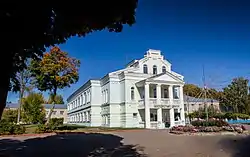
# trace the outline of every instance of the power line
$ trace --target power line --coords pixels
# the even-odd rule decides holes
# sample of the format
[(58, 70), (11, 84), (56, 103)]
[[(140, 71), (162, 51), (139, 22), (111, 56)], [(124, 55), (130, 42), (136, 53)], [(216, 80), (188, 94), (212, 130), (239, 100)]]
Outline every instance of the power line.
[(203, 84), (204, 98), (204, 104), (206, 115), (206, 119), (208, 122), (208, 115), (207, 102), (206, 103), (207, 99), (207, 89), (206, 84), (205, 73), (205, 69), (203, 64)]

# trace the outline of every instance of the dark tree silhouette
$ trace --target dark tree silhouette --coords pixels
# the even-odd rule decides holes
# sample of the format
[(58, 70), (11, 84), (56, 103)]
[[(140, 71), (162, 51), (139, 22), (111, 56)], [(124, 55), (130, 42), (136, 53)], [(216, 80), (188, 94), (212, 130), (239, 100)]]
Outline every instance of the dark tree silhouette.
[(17, 3), (8, 3), (1, 4), (0, 14), (1, 22), (1, 38), (3, 39), (1, 42), (2, 53), (0, 53), (0, 57), (2, 60), (0, 63), (1, 72), (0, 91), (0, 117), (6, 104), (6, 101), (8, 90), (13, 90), (11, 82), (16, 82), (16, 73), (21, 71), (26, 66), (25, 63), (28, 58), (39, 58), (45, 52), (45, 48), (66, 42), (66, 40), (73, 36), (84, 36), (95, 31), (106, 29), (112, 32), (121, 32), (124, 24), (131, 25), (135, 23), (135, 10), (137, 6), (138, 0), (122, 0), (118, 1), (112, 0), (97, 1), (93, 0), (91, 1), (85, 1), (78, 4), (77, 2), (57, 3), (50, 2), (50, 3), (39, 2), (26, 4), (24, 3), (17, 4)]

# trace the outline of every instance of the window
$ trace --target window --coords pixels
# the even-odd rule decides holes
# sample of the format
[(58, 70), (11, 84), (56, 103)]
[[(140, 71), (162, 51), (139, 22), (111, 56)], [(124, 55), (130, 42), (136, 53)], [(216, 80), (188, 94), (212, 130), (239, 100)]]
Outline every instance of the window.
[(157, 66), (155, 64), (153, 67), (153, 74), (157, 74)]
[(81, 95), (81, 105), (83, 105), (84, 104), (83, 95), (82, 93)]
[(63, 115), (64, 113), (64, 111), (60, 111), (60, 114)]
[(162, 66), (162, 73), (165, 73), (166, 71), (166, 67), (164, 66)]
[(174, 117), (175, 121), (179, 121), (180, 119), (180, 112), (179, 114), (178, 109), (174, 109)]
[(174, 92), (173, 90), (174, 94), (173, 92), (174, 99), (179, 99), (179, 92), (178, 87), (174, 87)]
[(184, 111), (187, 111), (187, 104), (184, 104)]
[(156, 88), (154, 88), (153, 91), (153, 98), (157, 98)]
[(137, 113), (133, 113), (133, 118), (137, 118)]
[(169, 89), (164, 89), (163, 94), (163, 98), (168, 98), (169, 97), (168, 90)]
[(53, 111), (52, 114), (55, 115), (56, 115), (56, 111)]
[(146, 64), (144, 64), (143, 67), (143, 72), (144, 74), (148, 74), (148, 69)]
[(134, 100), (134, 87), (131, 87), (131, 100)]
[(85, 104), (87, 104), (87, 95), (85, 91), (84, 95), (85, 99)]
[(157, 121), (157, 114), (151, 113), (150, 114), (150, 121)]
[(108, 93), (108, 89), (106, 89), (106, 104), (108, 102), (109, 98)]

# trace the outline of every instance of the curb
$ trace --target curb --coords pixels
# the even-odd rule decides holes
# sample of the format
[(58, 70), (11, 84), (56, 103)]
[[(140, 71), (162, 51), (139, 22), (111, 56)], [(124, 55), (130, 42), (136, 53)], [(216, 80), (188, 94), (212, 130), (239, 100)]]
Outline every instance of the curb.
[(25, 137), (30, 136), (35, 137), (33, 136), (38, 137), (41, 136), (39, 137), (49, 136), (56, 135), (56, 133), (43, 133), (41, 134), (25, 134), (11, 135), (1, 135), (0, 138), (5, 137)]
[(59, 132), (46, 133), (30, 134), (26, 134), (10, 135), (0, 135), (0, 138), (5, 137), (29, 137), (27, 136), (36, 137), (43, 137), (57, 135), (65, 135), (80, 134), (96, 133), (103, 133), (118, 132), (129, 132), (133, 131), (134, 132), (144, 130), (142, 129), (138, 129), (133, 130), (109, 130), (105, 131), (107, 130), (102, 131), (94, 130), (93, 131), (89, 130), (77, 132), (72, 132), (68, 131), (70, 132), (65, 131)]

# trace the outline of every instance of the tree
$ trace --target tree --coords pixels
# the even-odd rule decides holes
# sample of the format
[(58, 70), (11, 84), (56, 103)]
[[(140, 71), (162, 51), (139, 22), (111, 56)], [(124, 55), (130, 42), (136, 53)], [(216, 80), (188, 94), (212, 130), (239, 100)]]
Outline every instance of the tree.
[[(17, 123), (19, 123), (20, 122), (21, 108), (23, 98), (25, 94), (25, 92), (30, 92), (31, 90), (32, 84), (31, 86), (31, 81), (32, 81), (29, 69), (27, 69), (30, 67), (25, 68), (21, 71), (16, 74), (16, 78), (15, 81), (17, 82), (12, 82), (13, 84), (13, 91), (18, 92), (19, 92), (19, 105), (18, 110)], [(26, 64), (29, 65), (29, 63), (30, 62), (26, 61)]]
[[(185, 84), (183, 88), (183, 90), (184, 94), (189, 96), (198, 98), (198, 97), (202, 98), (200, 97), (204, 97), (204, 93), (201, 92), (204, 92), (203, 89), (196, 85), (192, 84)], [(207, 94), (206, 97), (209, 98), (217, 100), (219, 100), (219, 98), (218, 91), (216, 89), (210, 88), (205, 89), (207, 90)]]
[[(55, 102), (54, 103), (57, 104), (64, 104), (64, 101), (62, 96), (60, 95), (56, 95), (54, 99)], [(50, 95), (47, 103), (49, 104), (53, 104), (53, 95), (51, 93)]]
[(199, 87), (193, 84), (185, 84), (183, 88), (183, 90), (184, 94), (192, 97), (198, 97), (199, 95), (202, 91), (203, 90)]
[(45, 117), (45, 111), (42, 105), (44, 102), (44, 98), (42, 94), (40, 93), (30, 93), (23, 101), (23, 117), (24, 121), (30, 123), (34, 124), (41, 123), (44, 121)]
[(53, 104), (49, 114), (47, 123), (48, 123), (53, 110), (55, 106), (55, 98), (57, 94), (57, 89), (62, 89), (66, 87), (70, 87), (70, 85), (77, 82), (79, 78), (78, 70), (79, 70), (80, 65), (80, 61), (74, 58), (69, 57), (67, 52), (62, 51), (59, 47), (52, 47), (49, 52), (45, 53), (41, 61), (33, 60), (31, 63), (31, 73), (32, 75), (35, 79), (35, 84), (37, 88), (41, 91), (47, 91), (49, 90), (51, 95), (52, 103)]
[(8, 122), (13, 122), (11, 123), (16, 122), (17, 117), (18, 115), (18, 111), (17, 110), (9, 109), (5, 109), (2, 116), (2, 119), (4, 119)]
[(223, 96), (220, 101), (221, 105), (225, 106), (229, 109), (231, 109), (236, 113), (249, 113), (250, 111), (249, 104), (247, 103), (248, 101), (248, 93), (249, 91), (248, 80), (243, 78), (244, 77), (234, 78), (233, 81), (227, 87), (223, 89)]
[(13, 3), (6, 4), (8, 3), (2, 4), (2, 8), (0, 12), (1, 16), (1, 31), (2, 29), (1, 36), (4, 39), (1, 44), (1, 48), (4, 53), (0, 53), (0, 57), (5, 61), (0, 62), (1, 71), (0, 94), (0, 117), (6, 104), (6, 100), (8, 91), (14, 89), (10, 81), (16, 84), (16, 74), (26, 67), (25, 62), (27, 58), (31, 58), (36, 59), (42, 56), (46, 49), (44, 48), (64, 43), (72, 36), (78, 36), (83, 37), (90, 33), (106, 29), (112, 32), (121, 32), (124, 25), (128, 24), (130, 26), (135, 23), (135, 11), (137, 7), (138, 0), (122, 0), (118, 1), (106, 0), (101, 1), (85, 1), (83, 6), (76, 3), (63, 3), (59, 5), (56, 3), (52, 3), (31, 5), (24, 4), (16, 8)]

